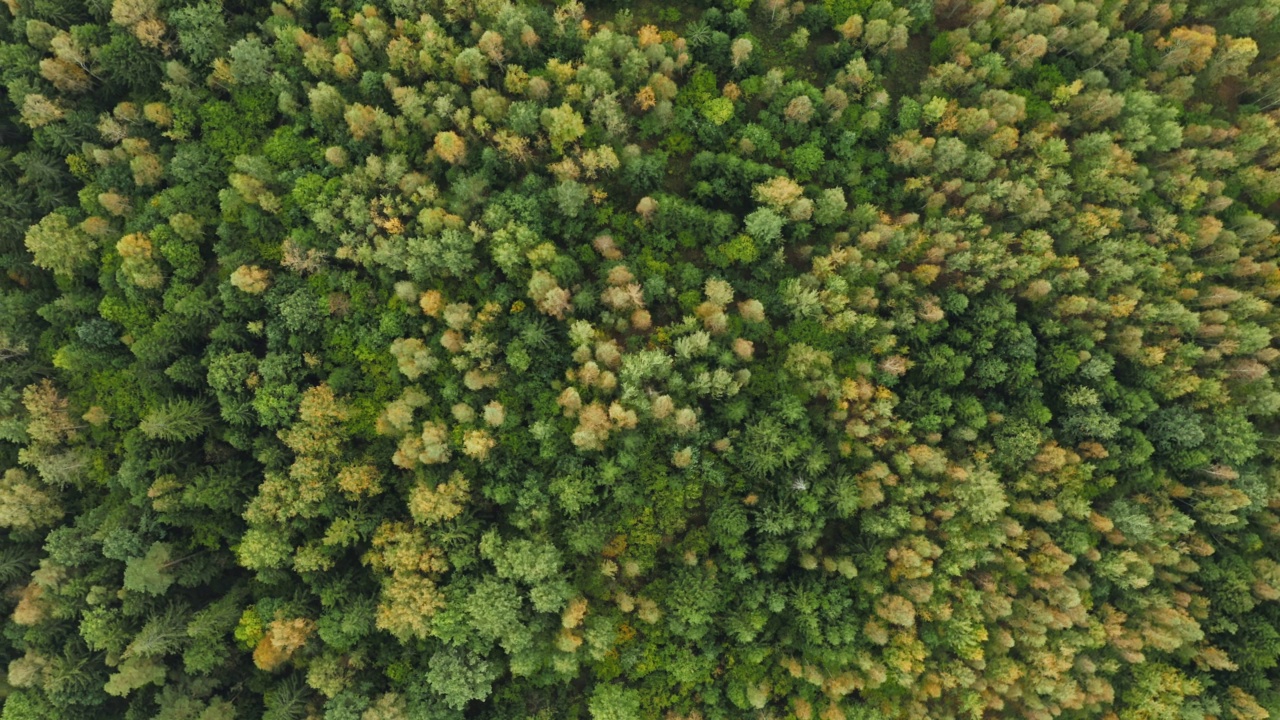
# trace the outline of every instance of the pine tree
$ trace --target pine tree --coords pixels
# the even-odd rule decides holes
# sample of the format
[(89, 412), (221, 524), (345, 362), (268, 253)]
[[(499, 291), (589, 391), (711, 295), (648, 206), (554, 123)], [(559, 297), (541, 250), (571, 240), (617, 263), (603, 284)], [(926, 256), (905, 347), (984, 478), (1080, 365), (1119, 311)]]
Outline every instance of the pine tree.
[(162, 407), (148, 413), (139, 425), (139, 430), (149, 438), (177, 442), (190, 440), (200, 435), (208, 425), (209, 419), (205, 405), (199, 401), (188, 399), (170, 400)]

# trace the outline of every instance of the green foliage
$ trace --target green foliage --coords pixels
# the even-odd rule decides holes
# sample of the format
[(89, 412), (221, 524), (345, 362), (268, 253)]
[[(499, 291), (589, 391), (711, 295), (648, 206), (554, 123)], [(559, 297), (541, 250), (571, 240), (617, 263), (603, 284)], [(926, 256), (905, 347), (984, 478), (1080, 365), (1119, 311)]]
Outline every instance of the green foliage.
[(131, 659), (122, 663), (116, 672), (112, 673), (104, 688), (106, 694), (114, 696), (127, 696), (140, 688), (154, 684), (158, 685), (163, 683), (165, 675), (165, 669), (164, 665), (156, 661), (148, 659)]
[(96, 248), (93, 238), (78, 227), (70, 225), (65, 215), (52, 212), (27, 231), (25, 239), (26, 248), (32, 253), (34, 264), (60, 275), (69, 275), (88, 261)]
[(637, 720), (641, 717), (640, 710), (640, 697), (638, 692), (619, 685), (609, 684), (601, 684), (591, 696), (588, 706), (592, 720)]
[(179, 43), (184, 53), (196, 64), (206, 64), (221, 54), (227, 46), (227, 27), (225, 18), (218, 5), (211, 2), (202, 2), (191, 6), (176, 9), (168, 16), (177, 31)]
[(575, 141), (585, 133), (583, 118), (569, 105), (565, 104), (555, 108), (549, 108), (542, 111), (541, 120), (543, 127), (547, 130), (549, 139), (553, 147), (558, 151), (563, 152), (565, 145)]
[(733, 117), (734, 107), (730, 99), (723, 97), (717, 97), (706, 101), (702, 106), (701, 112), (706, 119), (717, 126), (723, 125)]
[(202, 403), (185, 399), (178, 399), (167, 402), (164, 406), (151, 411), (143, 419), (139, 426), (139, 430), (148, 437), (153, 439), (173, 441), (185, 441), (196, 437), (201, 434), (207, 425), (208, 420), (205, 408)]
[(489, 662), (471, 654), (448, 650), (442, 650), (431, 656), (426, 677), (426, 682), (433, 692), (440, 696), (447, 705), (460, 710), (473, 700), (482, 700), (490, 695), (492, 683), (498, 676), (498, 670)]
[(174, 581), (173, 575), (167, 571), (172, 562), (172, 549), (167, 543), (153, 543), (144, 556), (132, 558), (126, 564), (123, 583), (125, 589), (156, 595), (163, 595)]
[(1260, 718), (1280, 712), (1280, 444), (1276, 443), (1280, 140), (1276, 110), (1280, 12), (1271, 0), (1136, 4), (851, 0), (650, 4), (457, 2), (299, 3), (15, 0), (0, 17), (0, 135), (0, 583), (5, 591), (0, 719), (644, 720), (981, 718)]

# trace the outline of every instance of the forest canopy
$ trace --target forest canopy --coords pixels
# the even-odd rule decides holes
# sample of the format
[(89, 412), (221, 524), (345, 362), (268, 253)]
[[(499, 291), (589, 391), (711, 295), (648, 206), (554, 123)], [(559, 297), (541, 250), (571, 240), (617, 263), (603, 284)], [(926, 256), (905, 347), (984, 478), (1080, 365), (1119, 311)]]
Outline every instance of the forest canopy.
[(0, 36), (0, 720), (844, 720), (951, 719), (1256, 720), (1280, 716), (1280, 393), (1273, 376), (1280, 350), (1280, 0), (702, 0), (684, 3), (475, 0), (3, 0)]

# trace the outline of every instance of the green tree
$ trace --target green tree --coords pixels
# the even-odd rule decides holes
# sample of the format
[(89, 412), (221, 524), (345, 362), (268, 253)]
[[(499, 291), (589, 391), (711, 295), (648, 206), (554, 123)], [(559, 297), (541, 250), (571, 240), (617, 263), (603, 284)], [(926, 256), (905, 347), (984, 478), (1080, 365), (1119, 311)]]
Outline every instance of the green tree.
[(576, 141), (584, 135), (586, 130), (582, 116), (566, 103), (558, 107), (542, 110), (541, 121), (548, 134), (549, 140), (557, 152), (564, 152), (565, 146)]
[(593, 720), (637, 720), (641, 717), (640, 708), (640, 697), (637, 691), (616, 684), (602, 683), (594, 691), (589, 701), (589, 709)]
[(171, 546), (165, 543), (158, 542), (152, 544), (144, 556), (132, 558), (127, 562), (124, 577), (124, 587), (129, 590), (156, 595), (163, 595), (174, 581), (173, 575), (167, 571), (174, 563)]
[(184, 441), (192, 439), (200, 435), (206, 428), (209, 420), (205, 406), (200, 402), (187, 399), (170, 400), (162, 407), (156, 409), (147, 414), (139, 425), (139, 430), (148, 437), (159, 440)]
[(57, 213), (47, 215), (27, 231), (25, 238), (26, 247), (32, 253), (35, 265), (61, 275), (71, 275), (91, 259), (97, 247), (97, 241), (80, 227), (71, 225), (65, 215)]

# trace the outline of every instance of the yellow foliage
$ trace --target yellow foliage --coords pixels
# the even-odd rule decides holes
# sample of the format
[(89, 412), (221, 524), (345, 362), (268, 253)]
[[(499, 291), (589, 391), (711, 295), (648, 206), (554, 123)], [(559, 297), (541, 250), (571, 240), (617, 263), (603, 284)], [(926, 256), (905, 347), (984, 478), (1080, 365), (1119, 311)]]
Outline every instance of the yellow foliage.
[(230, 281), (232, 285), (243, 292), (250, 294), (260, 294), (266, 290), (270, 283), (270, 271), (255, 265), (241, 265), (230, 275)]
[(469, 499), (469, 483), (460, 472), (454, 472), (449, 481), (440, 484), (433, 487), (424, 482), (417, 484), (409, 493), (409, 511), (416, 521), (424, 525), (433, 525), (454, 518), (462, 512), (463, 507)]
[(303, 647), (315, 630), (315, 623), (307, 618), (298, 618), (288, 619), (278, 618), (269, 624), (265, 634), (254, 649), (253, 655), (254, 663), (258, 668), (269, 671), (277, 669), (291, 658), (297, 651)]

